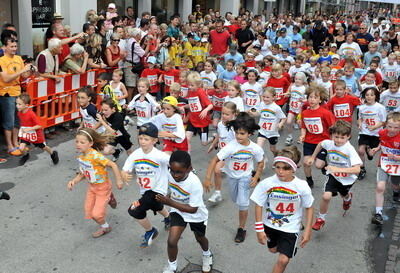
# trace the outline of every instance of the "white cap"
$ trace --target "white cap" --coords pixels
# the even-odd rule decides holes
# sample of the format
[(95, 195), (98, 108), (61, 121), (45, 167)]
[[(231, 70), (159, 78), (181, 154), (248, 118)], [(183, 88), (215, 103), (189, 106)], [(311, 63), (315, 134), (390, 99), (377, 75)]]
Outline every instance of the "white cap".
[(331, 42), (330, 47), (336, 47), (337, 49), (337, 44), (336, 43), (332, 43)]
[(156, 64), (156, 58), (154, 56), (150, 56), (149, 58), (148, 56), (147, 62), (149, 63)]
[(374, 24), (378, 23), (378, 19), (374, 19), (373, 21), (373, 25)]
[(204, 37), (202, 39), (201, 37), (201, 42), (208, 42), (208, 39)]
[(340, 60), (340, 56), (337, 54), (335, 54), (331, 56), (331, 59), (335, 59), (335, 58)]
[(107, 6), (109, 7), (107, 8), (116, 9), (116, 7), (115, 3), (111, 3)]
[(327, 24), (332, 24), (332, 21), (331, 20), (327, 20)]

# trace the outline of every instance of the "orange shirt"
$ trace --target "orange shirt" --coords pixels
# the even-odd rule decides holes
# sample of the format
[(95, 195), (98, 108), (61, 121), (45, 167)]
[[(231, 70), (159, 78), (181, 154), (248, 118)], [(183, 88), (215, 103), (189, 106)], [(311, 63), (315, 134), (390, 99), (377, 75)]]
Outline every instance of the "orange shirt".
[(86, 154), (81, 154), (78, 158), (79, 165), (80, 171), (85, 177), (89, 183), (93, 183), (95, 184), (108, 182), (109, 181), (107, 173), (106, 167), (109, 161), (105, 156), (96, 150), (91, 148)]
[[(24, 63), (21, 57), (17, 55), (15, 55), (11, 58), (5, 55), (1, 57), (0, 58), (0, 65), (1, 71), (11, 75), (11, 74), (15, 74), (20, 71), (24, 68)], [(8, 93), (11, 96), (19, 96), (21, 93), (20, 81), (20, 77), (17, 78), (10, 82), (6, 83), (5, 83), (1, 77), (0, 78), (0, 95), (2, 96)]]

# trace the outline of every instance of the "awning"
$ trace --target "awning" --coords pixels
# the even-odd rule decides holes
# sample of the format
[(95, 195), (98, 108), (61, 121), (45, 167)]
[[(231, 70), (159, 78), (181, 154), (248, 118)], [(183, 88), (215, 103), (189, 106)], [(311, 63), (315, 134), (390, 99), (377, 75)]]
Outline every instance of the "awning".
[(358, 0), (360, 1), (373, 2), (384, 3), (399, 4), (400, 4), (400, 0), (375, 0), (371, 1), (367, 0)]

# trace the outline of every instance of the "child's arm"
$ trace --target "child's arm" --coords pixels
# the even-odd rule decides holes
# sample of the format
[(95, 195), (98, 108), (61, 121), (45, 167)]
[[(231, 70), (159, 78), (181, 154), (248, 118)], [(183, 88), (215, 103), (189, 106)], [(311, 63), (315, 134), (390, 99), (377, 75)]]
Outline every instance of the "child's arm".
[(202, 111), (199, 115), (200, 118), (202, 119), (206, 118), (207, 115), (209, 111), (213, 109), (213, 106), (211, 102), (206, 108), (202, 110)]
[(290, 97), (291, 90), (292, 88), (292, 84), (290, 84), (287, 90), (287, 92), (284, 92), (283, 95), (285, 97)]
[(331, 99), (334, 95), (333, 85), (332, 85), (329, 90), (329, 95)]
[(314, 209), (311, 207), (305, 209), (306, 219), (306, 223), (304, 231), (301, 238), (300, 247), (302, 247), (302, 248), (310, 241), (311, 237), (311, 228), (312, 226)]
[(255, 173), (254, 177), (252, 177), (250, 185), (250, 187), (255, 187), (258, 183), (258, 181), (262, 173), (264, 166), (264, 158), (263, 160), (257, 163), (256, 173)]
[(67, 187), (70, 190), (72, 190), (75, 184), (76, 184), (81, 181), (84, 177), (85, 176), (81, 173), (78, 173), (75, 178), (74, 178), (68, 182)]
[(22, 131), (26, 133), (30, 131), (37, 130), (42, 128), (42, 126), (38, 124), (38, 125), (33, 126), (31, 127), (23, 128)]
[(122, 83), (120, 83), (120, 88), (123, 93), (123, 95), (117, 98), (118, 100), (125, 99), (128, 97), (128, 92), (125, 85)]
[[(331, 173), (340, 173), (355, 174), (359, 174), (360, 172), (360, 164), (349, 167), (345, 167), (345, 168), (329, 165), (325, 169)], [(399, 158), (400, 160), (400, 157)]]
[(308, 160), (306, 163), (306, 165), (311, 166), (313, 165), (316, 158), (318, 154), (322, 149), (321, 141), (316, 147), (312, 155)]
[[(263, 207), (260, 206), (256, 204), (255, 207), (255, 219), (256, 225), (263, 225), (262, 218)], [(258, 241), (260, 244), (265, 245), (268, 239), (266, 234), (265, 231), (259, 231), (261, 232), (256, 232)]]
[(384, 122), (377, 122), (376, 125), (370, 125), (366, 127), (371, 131), (375, 130), (381, 127), (386, 123)]
[(206, 192), (208, 192), (210, 191), (211, 181), (212, 174), (214, 171), (216, 164), (220, 161), (218, 157), (216, 155), (210, 162), (207, 169), (205, 180), (203, 184), (203, 188), (204, 187)]
[(121, 173), (117, 165), (112, 161), (108, 161), (106, 166), (111, 167), (114, 173), (115, 178), (116, 180), (116, 184), (118, 189), (122, 189), (123, 185), (121, 174)]
[(287, 118), (282, 118), (279, 123), (278, 126), (278, 130), (281, 130), (286, 122)]
[(216, 147), (217, 147), (219, 140), (219, 135), (216, 135), (211, 144), (207, 152), (209, 153)]
[(104, 119), (102, 115), (98, 114), (97, 113), (97, 117), (98, 119), (100, 124), (104, 126), (109, 133), (114, 134), (116, 132)]
[(301, 142), (305, 142), (304, 141), (306, 134), (306, 129), (305, 128), (301, 128), (301, 133), (299, 137), (299, 141)]
[(159, 194), (157, 194), (155, 198), (156, 198), (156, 200), (164, 204), (177, 209), (180, 211), (188, 213), (196, 213), (198, 209), (198, 207), (191, 207), (190, 205), (186, 204), (179, 203), (173, 200), (166, 196)]

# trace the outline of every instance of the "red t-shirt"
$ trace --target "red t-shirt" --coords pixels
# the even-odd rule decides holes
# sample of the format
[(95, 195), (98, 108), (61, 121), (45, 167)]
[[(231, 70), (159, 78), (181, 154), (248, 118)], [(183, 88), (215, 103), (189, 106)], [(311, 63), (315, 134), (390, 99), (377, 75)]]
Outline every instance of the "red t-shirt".
[[(18, 111), (18, 116), (20, 123), (21, 129), (25, 127), (32, 127), (37, 125), (41, 125), (35, 113), (30, 109), (28, 109), (25, 113)], [(45, 141), (43, 130), (44, 129), (38, 129), (28, 133), (22, 133), (21, 139), (26, 141), (30, 143), (44, 143)]]
[[(388, 136), (388, 132), (387, 129), (383, 129), (378, 132), (380, 141), (381, 149), (381, 153), (380, 158), (381, 159), (381, 157), (387, 157), (388, 153), (393, 154), (399, 156), (400, 154), (400, 133), (392, 137)], [(399, 168), (398, 165), (393, 166), (392, 164), (392, 167), (386, 166), (387, 167), (382, 169), (389, 174), (393, 173), (395, 168)], [(381, 161), (381, 160), (379, 162), (379, 166), (384, 167), (380, 165)]]
[(271, 67), (269, 66), (265, 66), (267, 67), (264, 67), (263, 71), (271, 72)]
[(304, 142), (313, 144), (317, 144), (326, 139), (330, 138), (329, 132), (329, 128), (335, 123), (335, 118), (330, 111), (323, 107), (320, 107), (314, 110), (310, 109), (303, 110), (301, 119), (302, 121), (302, 128), (306, 129), (306, 133), (305, 137)]
[(190, 91), (189, 89), (187, 100), (188, 98), (188, 103), (190, 108), (189, 119), (190, 123), (196, 128), (202, 128), (207, 127), (210, 123), (211, 119), (209, 114), (206, 118), (202, 119), (199, 116), (203, 109), (210, 105), (211, 103), (204, 89), (199, 88), (195, 91)]
[(159, 76), (163, 73), (162, 72), (161, 70), (156, 68), (150, 69), (151, 68), (147, 68), (145, 69), (144, 69), (141, 75), (142, 78), (147, 78), (150, 84), (150, 93), (155, 93), (159, 92), (160, 88), (160, 86), (158, 80)]
[(210, 33), (211, 45), (210, 56), (217, 55), (221, 56), (223, 55), (227, 52), (228, 46), (228, 40), (230, 39), (230, 35), (228, 31), (224, 31), (220, 33), (215, 30), (211, 30)]
[(341, 97), (333, 96), (328, 102), (326, 106), (334, 115), (337, 121), (338, 120), (343, 120), (349, 122), (351, 125), (352, 121), (352, 118), (353, 112), (356, 106), (360, 105), (360, 98), (347, 94), (345, 96)]
[[(381, 73), (377, 72), (375, 74), (375, 84), (378, 85), (382, 84), (383, 83), (383, 79)], [(365, 75), (363, 75), (360, 80), (362, 83), (365, 79)]]
[(286, 93), (290, 85), (290, 83), (288, 79), (286, 77), (282, 76), (281, 78), (272, 78), (274, 77), (269, 78), (269, 79), (266, 85), (268, 87), (274, 87), (276, 92), (276, 99), (275, 103), (280, 106), (285, 104), (287, 102), (288, 98), (283, 96), (284, 93)]
[(246, 60), (245, 65), (248, 69), (255, 68), (256, 64), (256, 61), (254, 60), (252, 61), (247, 61)]
[(225, 101), (225, 99), (228, 95), (227, 91), (218, 91), (214, 89), (212, 89), (208, 91), (208, 96), (211, 98), (213, 106), (213, 110), (216, 111), (222, 111), (222, 107)]
[(232, 25), (226, 26), (226, 27), (228, 30), (230, 34), (234, 34), (236, 37), (236, 31), (241, 28), (240, 25), (236, 24), (234, 24)]
[(180, 83), (179, 82), (180, 71), (177, 69), (172, 69), (168, 71), (163, 71), (163, 75), (165, 87), (165, 92), (168, 93), (169, 93), (169, 89), (172, 83), (176, 82)]

